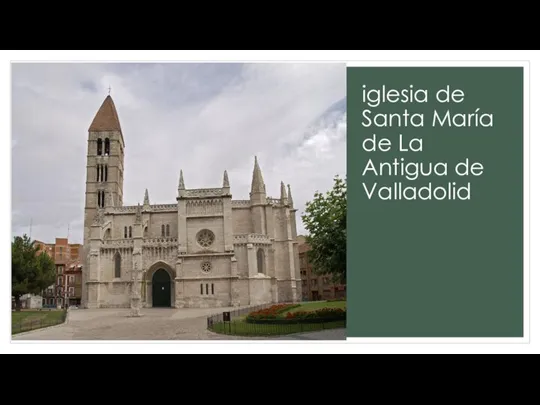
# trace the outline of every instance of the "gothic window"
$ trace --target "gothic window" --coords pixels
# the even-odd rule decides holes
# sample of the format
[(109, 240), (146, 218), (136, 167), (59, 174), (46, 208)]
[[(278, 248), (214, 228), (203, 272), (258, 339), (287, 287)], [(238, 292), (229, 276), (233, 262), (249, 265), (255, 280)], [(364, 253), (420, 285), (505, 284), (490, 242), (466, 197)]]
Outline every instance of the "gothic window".
[(257, 252), (257, 267), (258, 273), (264, 273), (264, 252), (262, 248), (259, 248)]
[(114, 263), (114, 277), (116, 278), (120, 278), (121, 276), (121, 257), (119, 253), (118, 252), (115, 254)]
[(161, 236), (164, 237), (165, 235), (165, 225), (162, 225), (161, 228)]
[(129, 226), (129, 238), (132, 238), (132, 228), (133, 227)]
[(108, 156), (110, 153), (110, 142), (109, 138), (106, 138), (105, 141), (105, 156)]
[(214, 285), (212, 282), (211, 287), (211, 294), (214, 295)]
[(148, 237), (148, 229), (146, 226), (144, 229), (144, 236), (145, 238)]
[(102, 155), (102, 149), (103, 143), (102, 145), (102, 140), (101, 138), (97, 140), (97, 154), (98, 156)]
[(104, 208), (104, 200), (105, 194), (104, 196), (104, 191), (100, 190), (99, 192), (98, 190), (98, 207), (102, 208), (103, 206)]
[(200, 284), (200, 294), (203, 295), (203, 284)]
[(108, 178), (108, 167), (106, 164), (104, 167), (104, 181), (107, 182)]
[(206, 295), (210, 294), (209, 293), (209, 286), (210, 285), (206, 284)]
[(166, 226), (166, 236), (168, 237), (170, 234), (170, 229), (168, 223)]
[(199, 245), (203, 248), (208, 248), (214, 243), (215, 237), (215, 236), (212, 231), (208, 230), (209, 229), (204, 229), (200, 231), (199, 231), (197, 235), (196, 236), (196, 240)]
[(124, 227), (124, 238), (126, 238), (128, 237), (127, 234), (128, 236), (127, 231), (127, 227)]
[(97, 175), (96, 177), (96, 181), (99, 182), (100, 180), (100, 169), (99, 164), (96, 168)]

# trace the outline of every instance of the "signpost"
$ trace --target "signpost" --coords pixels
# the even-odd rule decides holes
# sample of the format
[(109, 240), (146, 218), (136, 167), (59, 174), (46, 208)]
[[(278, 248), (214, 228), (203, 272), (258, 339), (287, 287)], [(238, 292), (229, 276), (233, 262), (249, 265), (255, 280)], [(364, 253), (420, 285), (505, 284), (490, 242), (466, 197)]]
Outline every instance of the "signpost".
[(229, 335), (231, 332), (231, 319), (230, 312), (226, 311), (228, 312), (223, 312), (223, 320), (224, 324), (228, 324), (229, 328)]

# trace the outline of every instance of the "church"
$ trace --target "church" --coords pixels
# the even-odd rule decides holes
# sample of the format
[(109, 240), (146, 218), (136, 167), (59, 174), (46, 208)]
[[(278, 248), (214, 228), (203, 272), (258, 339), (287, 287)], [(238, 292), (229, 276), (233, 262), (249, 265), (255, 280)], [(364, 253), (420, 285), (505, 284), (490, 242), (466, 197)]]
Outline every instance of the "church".
[(125, 142), (115, 104), (109, 94), (98, 110), (88, 130), (84, 219), (84, 255), (82, 304), (83, 308), (129, 308), (133, 287), (139, 294), (142, 307), (200, 308), (241, 306), (298, 301), (302, 297), (297, 238), (296, 215), (290, 186), (280, 185), (280, 198), (269, 198), (259, 162), (254, 159), (249, 200), (233, 200), (227, 170), (223, 174), (221, 187), (188, 189), (189, 179), (179, 170), (178, 190), (171, 190), (171, 200), (176, 203), (152, 204), (147, 188), (142, 204), (127, 206), (123, 204), (124, 158)]

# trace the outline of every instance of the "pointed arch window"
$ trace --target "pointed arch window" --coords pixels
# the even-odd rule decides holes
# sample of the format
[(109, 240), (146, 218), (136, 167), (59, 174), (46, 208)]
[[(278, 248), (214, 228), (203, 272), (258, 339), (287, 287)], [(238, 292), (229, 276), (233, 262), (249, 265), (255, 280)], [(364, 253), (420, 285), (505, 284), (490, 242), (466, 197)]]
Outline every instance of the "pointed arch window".
[(106, 138), (104, 144), (105, 153), (104, 151), (105, 156), (111, 155), (110, 154), (110, 142), (109, 138)]
[(97, 141), (97, 155), (100, 156), (102, 155), (103, 143), (102, 139), (100, 137)]
[(162, 225), (161, 228), (161, 234), (163, 238), (165, 235), (165, 225)]
[(129, 226), (129, 238), (132, 238), (132, 228), (133, 227)]
[(166, 226), (166, 236), (169, 237), (170, 235), (170, 228), (168, 224)]
[(264, 273), (264, 252), (262, 248), (259, 248), (257, 252), (257, 269), (258, 273)]
[(98, 191), (98, 207), (103, 208), (105, 204), (105, 192), (103, 190), (99, 190), (101, 191)]
[(118, 251), (115, 255), (114, 260), (114, 277), (116, 278), (120, 278), (121, 276), (121, 257), (119, 252)]
[(125, 228), (124, 226), (124, 238), (125, 238), (129, 237), (126, 235), (128, 235), (127, 231), (128, 233), (127, 229), (127, 225)]
[(99, 164), (96, 168), (96, 181), (99, 182), (100, 180), (100, 168)]
[(104, 181), (107, 182), (108, 180), (108, 167), (106, 164), (104, 167)]

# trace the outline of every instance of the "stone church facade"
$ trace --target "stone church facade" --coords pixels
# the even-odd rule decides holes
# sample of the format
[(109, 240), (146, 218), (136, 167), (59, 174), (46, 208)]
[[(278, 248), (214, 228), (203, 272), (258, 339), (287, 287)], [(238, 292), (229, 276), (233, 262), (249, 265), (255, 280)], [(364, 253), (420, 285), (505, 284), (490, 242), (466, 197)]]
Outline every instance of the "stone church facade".
[[(84, 236), (84, 252), (87, 264), (83, 267), (83, 308), (130, 307), (132, 285), (141, 285), (140, 295), (143, 307), (221, 307), (297, 301), (301, 299), (301, 284), (295, 210), (290, 188), (281, 183), (280, 199), (268, 198), (259, 162), (255, 156), (249, 200), (233, 200), (227, 172), (223, 173), (222, 186), (217, 188), (187, 189), (181, 170), (175, 204), (151, 204), (147, 189), (141, 206), (123, 206), (124, 154), (125, 143), (116, 108), (111, 97), (107, 96), (90, 126), (88, 136)], [(132, 282), (137, 274), (139, 283)]]

